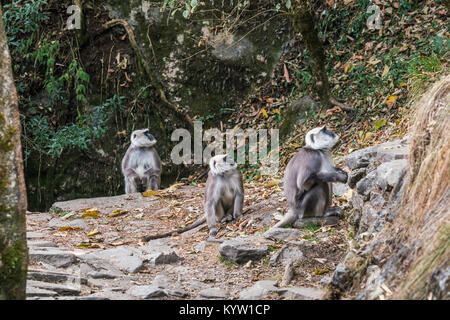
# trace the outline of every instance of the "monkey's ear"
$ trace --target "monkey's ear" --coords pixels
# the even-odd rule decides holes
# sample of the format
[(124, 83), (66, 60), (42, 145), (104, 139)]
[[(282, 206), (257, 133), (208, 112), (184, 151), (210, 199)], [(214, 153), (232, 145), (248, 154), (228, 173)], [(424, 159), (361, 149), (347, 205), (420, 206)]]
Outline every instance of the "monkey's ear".
[(314, 138), (314, 134), (311, 134), (310, 137), (312, 143), (315, 143)]
[(216, 161), (214, 159), (213, 164), (214, 169), (216, 166)]

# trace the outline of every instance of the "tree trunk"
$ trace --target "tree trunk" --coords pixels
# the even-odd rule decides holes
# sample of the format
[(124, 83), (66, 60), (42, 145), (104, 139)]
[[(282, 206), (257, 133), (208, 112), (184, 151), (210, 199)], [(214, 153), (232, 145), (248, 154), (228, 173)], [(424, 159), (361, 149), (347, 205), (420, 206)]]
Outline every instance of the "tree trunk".
[(293, 14), (293, 23), (295, 31), (301, 33), (302, 37), (307, 49), (308, 49), (311, 60), (313, 75), (315, 82), (315, 87), (320, 100), (323, 106), (327, 108), (331, 106), (330, 99), (330, 91), (328, 77), (325, 67), (325, 56), (323, 47), (315, 28), (313, 17), (307, 0), (299, 0)]
[(11, 67), (11, 63), (4, 26), (2, 19), (2, 11), (0, 5), (0, 300), (9, 300), (26, 299), (26, 279), (28, 260), (28, 252), (26, 240), (26, 222), (25, 217), (27, 203), (23, 170), (23, 165), (20, 136), (20, 122), (16, 90)]

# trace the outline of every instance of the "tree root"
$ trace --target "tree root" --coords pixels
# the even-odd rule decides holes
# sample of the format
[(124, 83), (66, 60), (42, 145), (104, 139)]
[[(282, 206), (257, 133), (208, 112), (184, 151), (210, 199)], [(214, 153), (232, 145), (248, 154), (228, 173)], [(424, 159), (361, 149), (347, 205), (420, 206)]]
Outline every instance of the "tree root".
[(348, 106), (344, 103), (337, 101), (334, 97), (330, 97), (330, 103), (339, 107), (343, 110), (347, 111), (351, 111), (354, 109)]
[(133, 49), (136, 55), (139, 62), (143, 67), (147, 75), (150, 79), (152, 86), (157, 90), (162, 101), (174, 112), (188, 123), (192, 129), (194, 128), (192, 119), (185, 113), (183, 111), (179, 110), (177, 106), (168, 100), (160, 83), (156, 78), (151, 70), (150, 66), (144, 57), (138, 45), (133, 31), (131, 27), (128, 22), (122, 19), (114, 19), (103, 24), (103, 28), (102, 32), (106, 31), (106, 30), (119, 25), (123, 26), (128, 35), (129, 42)]
[(290, 261), (285, 267), (284, 275), (283, 276), (280, 286), (283, 287), (284, 287), (290, 284), (295, 275), (295, 271), (294, 268), (295, 264), (294, 261)]

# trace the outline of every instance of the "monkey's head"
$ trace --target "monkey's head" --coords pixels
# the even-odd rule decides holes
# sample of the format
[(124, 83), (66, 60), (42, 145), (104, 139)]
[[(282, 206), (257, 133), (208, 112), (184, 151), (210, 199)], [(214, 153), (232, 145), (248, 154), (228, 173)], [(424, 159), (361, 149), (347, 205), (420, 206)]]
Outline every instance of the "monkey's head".
[(157, 141), (152, 134), (149, 133), (149, 129), (143, 129), (139, 130), (134, 130), (131, 136), (131, 144), (136, 147), (153, 147), (156, 143)]
[(326, 129), (326, 125), (322, 127), (320, 127), (310, 130), (307, 134), (305, 140), (306, 146), (309, 148), (318, 150), (321, 149), (330, 149), (336, 144), (339, 139), (338, 135)]
[(223, 174), (230, 170), (236, 169), (238, 165), (234, 162), (232, 158), (225, 154), (226, 155), (217, 155), (211, 158), (209, 164), (210, 169), (212, 174), (214, 175), (218, 175)]

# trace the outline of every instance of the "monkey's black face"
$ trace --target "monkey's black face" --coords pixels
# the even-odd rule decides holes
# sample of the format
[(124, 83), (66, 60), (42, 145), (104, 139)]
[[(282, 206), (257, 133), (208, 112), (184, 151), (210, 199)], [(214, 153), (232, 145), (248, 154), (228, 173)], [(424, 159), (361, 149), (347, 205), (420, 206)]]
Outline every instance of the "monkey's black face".
[(131, 140), (132, 145), (136, 147), (151, 147), (155, 145), (157, 141), (156, 141), (155, 137), (151, 134), (150, 135), (149, 129), (144, 129), (140, 130), (137, 130), (132, 133)]
[(327, 130), (326, 126), (325, 125), (321, 131), (324, 134), (329, 136), (333, 139), (334, 139), (338, 136), (336, 134), (331, 131)]
[(323, 127), (315, 128), (308, 132), (306, 136), (306, 143), (307, 147), (318, 150), (321, 149), (330, 149), (336, 144), (339, 139), (338, 135), (330, 131), (325, 126)]
[(144, 133), (150, 141), (152, 141), (156, 140), (153, 135), (149, 133), (148, 128), (147, 131)]
[(226, 155), (217, 155), (213, 157), (212, 157), (210, 161), (210, 169), (213, 174), (222, 174), (235, 169), (237, 168), (237, 164), (231, 158)]

